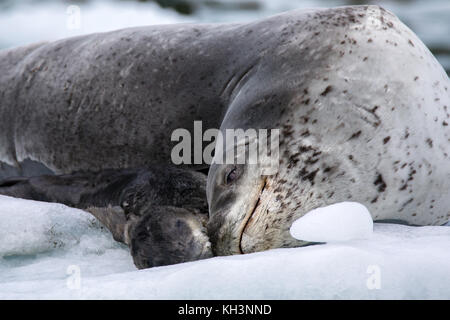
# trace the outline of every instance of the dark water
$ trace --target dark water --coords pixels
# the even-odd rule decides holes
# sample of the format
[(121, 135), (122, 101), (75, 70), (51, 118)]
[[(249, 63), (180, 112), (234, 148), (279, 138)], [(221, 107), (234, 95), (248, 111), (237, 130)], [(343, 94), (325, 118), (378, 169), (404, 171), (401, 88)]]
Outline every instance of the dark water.
[[(450, 0), (392, 0), (388, 1), (332, 0), (157, 0), (150, 1), (140, 0), (80, 0), (76, 1), (60, 0), (0, 0), (0, 48), (10, 47), (38, 41), (61, 38), (78, 34), (109, 30), (138, 25), (183, 22), (217, 22), (248, 21), (292, 9), (310, 7), (327, 7), (347, 5), (370, 4), (378, 4), (393, 12), (421, 38), (434, 54), (450, 75)], [(76, 5), (81, 9), (82, 17), (85, 22), (81, 30), (75, 31), (66, 29), (67, 9), (69, 5)]]

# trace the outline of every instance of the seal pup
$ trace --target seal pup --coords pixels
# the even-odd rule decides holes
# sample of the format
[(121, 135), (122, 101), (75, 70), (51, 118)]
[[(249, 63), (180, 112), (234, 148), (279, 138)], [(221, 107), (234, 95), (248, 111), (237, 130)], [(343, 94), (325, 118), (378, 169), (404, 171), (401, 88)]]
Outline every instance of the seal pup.
[(66, 175), (46, 175), (28, 178), (20, 177), (0, 181), (0, 194), (32, 200), (61, 203), (88, 211), (100, 221), (112, 234), (115, 240), (127, 244), (136, 266), (140, 269), (191, 261), (208, 258), (212, 256), (210, 243), (206, 235), (207, 205), (205, 193), (206, 175), (190, 170), (185, 170), (169, 167), (155, 166), (151, 168), (140, 169), (106, 170), (98, 172), (82, 172)]
[(209, 128), (232, 129), (281, 129), (279, 172), (272, 176), (261, 176), (258, 166), (242, 165), (214, 165), (210, 168), (207, 190), (210, 216), (208, 230), (216, 255), (235, 254), (303, 245), (290, 236), (289, 228), (293, 221), (315, 208), (345, 201), (356, 201), (366, 205), (375, 220), (396, 219), (419, 225), (441, 224), (448, 220), (450, 204), (449, 131), (449, 80), (443, 69), (419, 38), (393, 14), (377, 6), (353, 6), (327, 9), (296, 10), (249, 23), (152, 26), (77, 37), (44, 44), (3, 51), (0, 55), (0, 159), (13, 165), (27, 158), (40, 162), (57, 173), (110, 168), (122, 168), (171, 163), (170, 135), (176, 128), (185, 128), (192, 133), (194, 120), (202, 121), (204, 131)]

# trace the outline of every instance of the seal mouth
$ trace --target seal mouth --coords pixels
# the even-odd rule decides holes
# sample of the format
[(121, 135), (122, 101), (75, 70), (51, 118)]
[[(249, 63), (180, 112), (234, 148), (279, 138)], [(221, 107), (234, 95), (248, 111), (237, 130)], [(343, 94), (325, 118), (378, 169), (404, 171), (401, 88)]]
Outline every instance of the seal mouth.
[(239, 253), (241, 254), (245, 254), (245, 253), (242, 248), (242, 239), (245, 231), (250, 221), (254, 215), (258, 208), (260, 204), (261, 195), (262, 195), (267, 184), (267, 178), (265, 178), (262, 184), (262, 186), (258, 192), (258, 197), (252, 209), (245, 217), (242, 223), (242, 227), (240, 228), (239, 243)]

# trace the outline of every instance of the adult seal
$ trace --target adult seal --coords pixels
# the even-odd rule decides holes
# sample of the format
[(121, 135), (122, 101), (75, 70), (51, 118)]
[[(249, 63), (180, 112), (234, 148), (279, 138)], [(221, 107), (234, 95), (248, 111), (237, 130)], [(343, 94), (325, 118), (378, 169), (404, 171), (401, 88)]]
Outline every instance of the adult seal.
[(348, 200), (360, 202), (368, 207), (375, 220), (394, 219), (418, 225), (439, 224), (448, 221), (450, 203), (449, 80), (443, 69), (418, 37), (392, 14), (377, 6), (355, 6), (293, 11), (250, 23), (224, 24), (193, 24), (141, 27), (79, 37), (0, 52), (0, 158), (13, 166), (28, 158), (42, 163), (57, 173), (85, 170), (136, 167), (157, 164), (170, 164), (170, 135), (176, 128), (185, 128), (192, 132), (194, 120), (202, 121), (203, 128), (281, 129), (279, 170), (275, 175), (262, 176), (257, 165), (213, 164), (209, 170), (207, 192), (209, 207), (208, 233), (216, 254), (236, 254), (305, 244), (290, 237), (289, 228), (292, 222), (314, 208)]

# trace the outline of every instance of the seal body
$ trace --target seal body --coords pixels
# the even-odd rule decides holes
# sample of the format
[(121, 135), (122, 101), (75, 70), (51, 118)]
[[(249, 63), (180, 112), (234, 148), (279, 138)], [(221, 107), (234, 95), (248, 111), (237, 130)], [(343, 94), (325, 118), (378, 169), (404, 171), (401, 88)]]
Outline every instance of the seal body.
[[(100, 170), (110, 168), (140, 167), (157, 164), (164, 165), (171, 164), (170, 153), (172, 149), (171, 134), (177, 127), (192, 130), (194, 120), (201, 120), (204, 128), (219, 128), (229, 100), (225, 89), (253, 63), (247, 59), (255, 59), (262, 44), (253, 48), (254, 53), (244, 56), (233, 48), (248, 41), (247, 30), (238, 25), (171, 25), (135, 28), (78, 37), (0, 52), (0, 160), (14, 166), (27, 158), (42, 163), (57, 173), (69, 173), (80, 170)], [(265, 40), (254, 37), (253, 44)]]
[(289, 236), (289, 227), (293, 221), (314, 208), (348, 200), (360, 202), (367, 206), (375, 220), (397, 219), (416, 225), (445, 223), (450, 215), (450, 183), (449, 80), (443, 69), (422, 42), (394, 15), (377, 6), (356, 6), (293, 11), (251, 23), (216, 25), (179, 25), (136, 28), (79, 37), (0, 52), (1, 88), (0, 117), (0, 158), (13, 165), (27, 158), (38, 161), (59, 173), (87, 169), (122, 168), (160, 163), (170, 164), (170, 134), (178, 127), (192, 131), (194, 119), (202, 121), (204, 130), (219, 127), (223, 129), (280, 128), (280, 165), (277, 175), (260, 176), (257, 166), (212, 165), (210, 169), (207, 188), (210, 216), (208, 231), (216, 254), (243, 253), (303, 244)]

